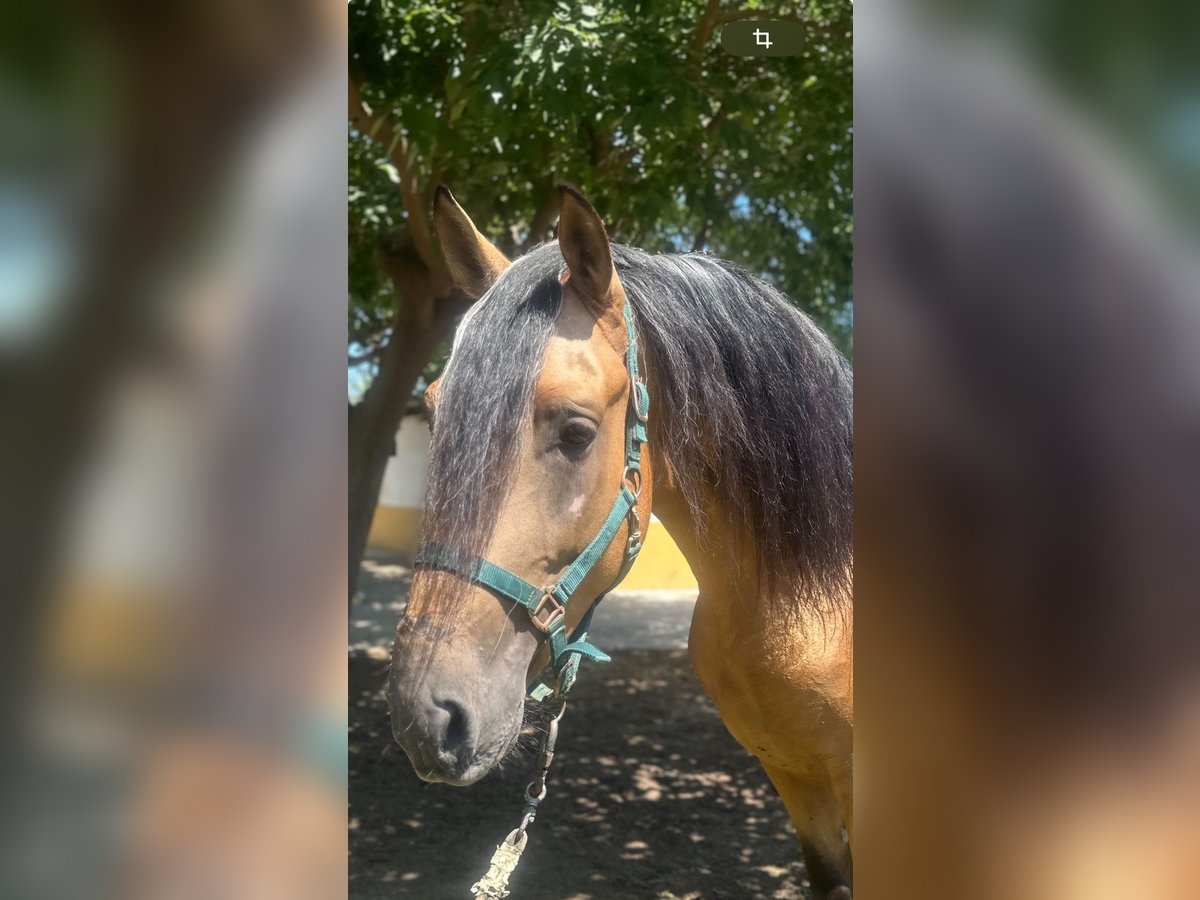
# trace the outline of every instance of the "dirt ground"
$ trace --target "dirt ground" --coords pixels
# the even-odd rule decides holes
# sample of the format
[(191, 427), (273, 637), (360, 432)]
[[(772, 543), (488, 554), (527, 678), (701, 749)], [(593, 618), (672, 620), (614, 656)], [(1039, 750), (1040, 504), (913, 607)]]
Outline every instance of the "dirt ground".
[[(613, 663), (584, 665), (561, 729), (547, 797), (530, 832), (530, 842), (510, 884), (514, 900), (769, 898), (785, 900), (808, 897), (799, 850), (782, 804), (755, 760), (733, 741), (693, 675), (684, 649), (609, 649)], [(519, 821), (532, 758), (528, 752), (509, 761), (501, 771), (466, 789), (421, 783), (391, 736), (383, 693), (387, 654), (377, 640), (372, 647), (360, 642), (350, 652), (350, 729), (349, 742), (350, 896), (356, 900), (391, 898), (468, 898), (496, 846)], [(368, 596), (382, 587), (368, 578)]]

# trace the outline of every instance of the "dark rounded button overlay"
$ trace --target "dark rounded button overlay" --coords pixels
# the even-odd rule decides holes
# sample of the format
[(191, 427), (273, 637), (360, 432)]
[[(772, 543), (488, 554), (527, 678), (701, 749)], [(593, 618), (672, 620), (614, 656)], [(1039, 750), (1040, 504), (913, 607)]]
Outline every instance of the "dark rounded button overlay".
[(797, 22), (764, 19), (734, 22), (725, 25), (721, 33), (721, 45), (726, 52), (737, 56), (776, 57), (796, 55), (801, 52), (804, 42), (803, 26)]

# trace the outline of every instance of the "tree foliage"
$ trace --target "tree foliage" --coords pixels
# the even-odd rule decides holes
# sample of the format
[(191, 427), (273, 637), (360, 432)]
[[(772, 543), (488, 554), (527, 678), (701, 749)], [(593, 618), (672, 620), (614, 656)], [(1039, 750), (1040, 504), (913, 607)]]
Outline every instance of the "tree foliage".
[[(825, 327), (849, 351), (851, 287), (851, 4), (845, 0), (811, 0), (803, 4), (723, 4), (715, 0), (601, 0), (583, 5), (556, 0), (516, 2), (352, 0), (349, 8), (352, 126), (349, 133), (350, 199), (350, 333), (353, 351), (369, 357), (397, 326), (392, 311), (403, 302), (380, 254), (420, 250), (429, 230), (419, 205), (428, 210), (437, 183), (449, 185), (482, 230), (510, 255), (548, 236), (556, 215), (556, 181), (577, 183), (605, 218), (613, 239), (655, 251), (708, 249), (770, 279)], [(754, 18), (794, 18), (805, 25), (807, 40), (801, 56), (768, 59), (736, 58), (720, 49), (720, 29), (731, 20)], [(365, 117), (354, 127), (355, 99), (389, 127)]]

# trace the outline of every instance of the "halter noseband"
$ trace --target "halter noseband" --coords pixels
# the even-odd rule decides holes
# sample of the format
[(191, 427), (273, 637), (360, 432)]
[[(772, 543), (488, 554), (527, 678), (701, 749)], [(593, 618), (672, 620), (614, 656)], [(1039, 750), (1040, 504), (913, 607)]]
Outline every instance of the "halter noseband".
[[(574, 683), (581, 657), (608, 662), (609, 657), (586, 640), (593, 613), (603, 597), (624, 579), (641, 549), (642, 539), (636, 505), (642, 489), (640, 465), (642, 444), (649, 442), (646, 427), (649, 407), (648, 391), (638, 372), (636, 336), (630, 307), (627, 301), (623, 310), (628, 339), (626, 361), (630, 384), (630, 406), (626, 416), (625, 462), (618, 495), (602, 528), (555, 582), (544, 588), (537, 587), (504, 568), (481, 558), (464, 554), (451, 547), (431, 542), (423, 543), (415, 563), (415, 567), (438, 569), (457, 574), (525, 608), (536, 628), (549, 636), (554, 686), (540, 680), (528, 693), (537, 701), (554, 693), (564, 697)], [(572, 636), (567, 636), (565, 610), (574, 592), (585, 579), (627, 520), (630, 527), (622, 566), (614, 583), (599, 596), (583, 617)]]

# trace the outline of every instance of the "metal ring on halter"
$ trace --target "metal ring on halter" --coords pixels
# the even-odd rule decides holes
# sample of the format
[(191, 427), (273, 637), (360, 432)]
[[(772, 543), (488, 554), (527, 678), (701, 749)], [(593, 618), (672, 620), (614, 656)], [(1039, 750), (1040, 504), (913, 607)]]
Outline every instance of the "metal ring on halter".
[[(643, 483), (640, 468), (634, 468), (627, 464), (624, 468), (622, 475), (622, 484), (636, 483), (636, 487), (633, 491), (635, 500), (640, 499)], [(631, 479), (631, 474), (637, 477)]]
[(551, 719), (549, 723), (549, 729), (551, 736), (556, 737), (559, 723), (564, 716), (567, 705), (567, 701), (563, 698), (560, 708)]
[(531, 782), (526, 786), (525, 793), (525, 801), (531, 806), (535, 806), (545, 799), (548, 791), (545, 781), (543, 779), (539, 793), (536, 797), (532, 795), (531, 790), (536, 782)]

